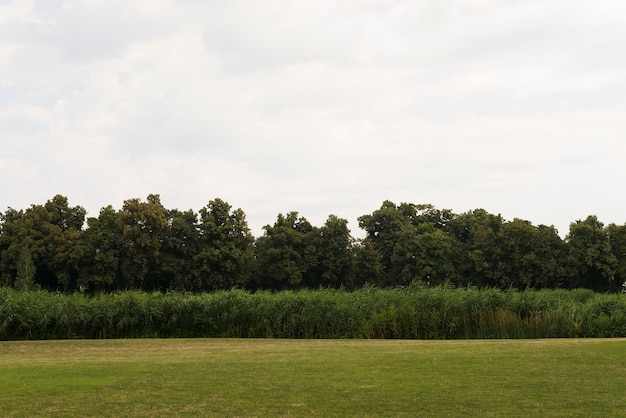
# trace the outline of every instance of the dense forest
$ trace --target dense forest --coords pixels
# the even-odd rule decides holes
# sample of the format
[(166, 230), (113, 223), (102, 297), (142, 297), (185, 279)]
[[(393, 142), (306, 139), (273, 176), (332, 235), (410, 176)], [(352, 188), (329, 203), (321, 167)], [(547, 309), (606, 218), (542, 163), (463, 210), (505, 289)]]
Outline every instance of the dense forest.
[(158, 195), (124, 201), (122, 208), (103, 207), (97, 217), (87, 217), (83, 206), (70, 206), (66, 197), (57, 195), (43, 205), (35, 204), (25, 210), (9, 208), (0, 215), (0, 285), (20, 289), (42, 289), (72, 293), (78, 291), (89, 293), (130, 289), (152, 291), (176, 290), (198, 292), (237, 288), (253, 291), (330, 288), (357, 289), (370, 285), (383, 288), (412, 285), (435, 286), (442, 284), (510, 289), (586, 288), (598, 292), (622, 292), (626, 283), (626, 225), (605, 225), (594, 216), (572, 222), (567, 235), (563, 240), (554, 228), (519, 219), (507, 220), (479, 208), (459, 214), (427, 204), (383, 202), (380, 208), (358, 218), (359, 225), (366, 233), (363, 239), (352, 238), (346, 220), (330, 215), (323, 226), (314, 226), (297, 212), (279, 214), (273, 225), (266, 225), (262, 236), (254, 237), (250, 232), (244, 212), (219, 199), (212, 200), (197, 212), (164, 208)]

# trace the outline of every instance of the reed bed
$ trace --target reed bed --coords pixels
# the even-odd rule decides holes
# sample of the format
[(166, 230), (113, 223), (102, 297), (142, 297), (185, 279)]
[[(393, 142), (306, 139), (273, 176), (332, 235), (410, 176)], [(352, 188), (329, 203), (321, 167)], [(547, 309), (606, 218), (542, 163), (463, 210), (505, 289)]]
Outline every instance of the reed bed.
[(195, 294), (178, 292), (152, 293), (129, 291), (91, 295), (53, 293), (42, 291), (18, 291), (8, 288), (0, 288), (0, 340), (207, 337), (325, 339), (357, 338), (438, 339), (470, 339), (600, 337), (626, 337), (626, 294), (600, 294), (587, 290), (508, 290), (411, 286), (404, 288), (391, 289), (365, 288), (351, 292), (340, 290), (311, 290), (252, 293), (240, 290)]

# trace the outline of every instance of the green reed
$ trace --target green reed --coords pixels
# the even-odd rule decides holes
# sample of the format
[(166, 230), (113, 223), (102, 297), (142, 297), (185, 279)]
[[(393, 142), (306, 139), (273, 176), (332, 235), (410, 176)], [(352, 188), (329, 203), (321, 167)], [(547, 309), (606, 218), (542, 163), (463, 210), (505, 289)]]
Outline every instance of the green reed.
[(485, 339), (501, 338), (626, 337), (626, 294), (597, 294), (587, 290), (528, 290), (524, 291), (487, 289), (409, 286), (405, 288), (383, 289), (368, 287), (352, 292), (329, 289), (254, 293), (238, 290), (196, 294), (178, 292), (152, 293), (129, 291), (91, 295), (53, 293), (42, 291), (18, 291), (8, 288), (0, 288), (0, 340), (97, 338), (196, 337), (272, 338), (318, 338)]

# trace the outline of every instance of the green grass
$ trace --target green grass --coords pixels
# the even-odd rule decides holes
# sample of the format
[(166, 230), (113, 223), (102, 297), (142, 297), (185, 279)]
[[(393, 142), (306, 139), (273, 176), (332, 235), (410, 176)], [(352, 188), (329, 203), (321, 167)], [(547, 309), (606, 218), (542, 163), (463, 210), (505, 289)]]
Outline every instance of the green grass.
[(603, 339), (427, 341), (403, 340), (286, 340), (264, 339), (136, 339), (129, 340), (0, 341), (0, 417), (59, 416), (359, 416), (507, 416), (560, 416), (565, 417), (626, 416), (626, 339)]

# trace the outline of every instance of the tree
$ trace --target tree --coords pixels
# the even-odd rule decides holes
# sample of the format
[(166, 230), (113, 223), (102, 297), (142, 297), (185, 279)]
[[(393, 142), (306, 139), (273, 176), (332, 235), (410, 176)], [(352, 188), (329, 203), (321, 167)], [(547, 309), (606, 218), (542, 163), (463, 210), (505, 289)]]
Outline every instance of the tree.
[(250, 272), (250, 264), (252, 260), (254, 239), (250, 233), (244, 212), (240, 209), (233, 210), (229, 204), (220, 199), (211, 200), (208, 205), (200, 210), (199, 235), (199, 251), (194, 257), (194, 262), (197, 273), (201, 279), (203, 289), (209, 290), (226, 289), (237, 287), (245, 287), (249, 280)]
[(433, 227), (440, 230), (447, 230), (447, 226), (455, 217), (451, 210), (447, 209), (440, 210), (435, 208), (432, 204), (423, 204), (401, 203), (398, 207), (398, 209), (403, 215), (413, 226), (418, 227), (423, 224), (432, 224)]
[(316, 234), (313, 226), (303, 217), (298, 217), (298, 212), (292, 211), (285, 215), (279, 214), (273, 226), (268, 225), (264, 226), (264, 235), (258, 238), (255, 243), (255, 282), (257, 288), (277, 290), (282, 289), (292, 289), (301, 286), (304, 276), (312, 263), (312, 251), (307, 250), (307, 235)]
[(92, 217), (87, 220), (88, 227), (83, 236), (85, 245), (85, 249), (77, 284), (81, 289), (93, 291), (106, 290), (112, 290), (119, 280), (120, 268), (120, 250), (122, 243), (122, 230), (118, 218), (118, 214), (111, 205), (101, 209), (98, 218)]
[(436, 285), (456, 281), (456, 268), (454, 264), (455, 248), (456, 244), (453, 238), (441, 230), (436, 228), (433, 223), (423, 223), (418, 227), (405, 227), (401, 233), (395, 245), (392, 260), (394, 267), (394, 275), (398, 284), (407, 285), (415, 281), (421, 282), (430, 285)]
[(0, 214), (0, 285), (7, 286), (13, 286), (17, 273), (17, 262), (22, 250), (20, 234), (20, 229), (22, 228), (24, 211), (8, 208), (4, 214)]
[(46, 253), (43, 257), (47, 269), (54, 277), (58, 286), (63, 290), (71, 290), (76, 288), (76, 282), (79, 275), (80, 265), (85, 250), (82, 240), (82, 229), (84, 224), (86, 212), (84, 208), (80, 206), (70, 207), (66, 196), (56, 195), (44, 204), (44, 208), (47, 213), (47, 224), (43, 225), (47, 234), (45, 239)]
[(201, 277), (194, 265), (194, 258), (200, 250), (200, 234), (198, 228), (198, 215), (191, 209), (183, 212), (176, 209), (165, 211), (168, 225), (161, 248), (159, 272), (161, 277), (160, 282), (169, 289), (194, 291), (203, 289)]
[(160, 196), (151, 194), (145, 203), (139, 199), (131, 199), (124, 201), (123, 207), (119, 212), (117, 220), (121, 233), (120, 262), (120, 276), (121, 282), (118, 287), (124, 289), (133, 289), (156, 290), (164, 288), (158, 279), (157, 269), (160, 262), (160, 255), (161, 247), (167, 228), (166, 212), (160, 201)]
[(354, 259), (353, 288), (359, 288), (365, 285), (382, 286), (383, 282), (383, 274), (380, 255), (375, 249), (371, 240), (367, 239), (360, 239), (355, 241), (352, 247), (352, 251), (354, 255)]
[(36, 268), (34, 264), (29, 250), (24, 247), (21, 251), (17, 266), (17, 275), (14, 284), (14, 288), (17, 290), (32, 290), (36, 288), (35, 281), (35, 276)]
[(439, 211), (429, 204), (416, 205), (406, 202), (396, 206), (393, 202), (385, 201), (380, 208), (369, 215), (359, 217), (359, 224), (367, 233), (365, 240), (370, 242), (373, 249), (379, 254), (382, 277), (381, 284), (385, 286), (404, 285), (417, 281), (433, 284), (456, 280), (456, 268), (453, 261), (456, 255), (457, 245), (454, 237), (450, 235), (447, 229), (454, 216), (450, 210)]
[(46, 289), (54, 289), (69, 290), (74, 288), (76, 279), (78, 275), (82, 248), (81, 237), (85, 211), (81, 206), (70, 207), (66, 198), (57, 194), (53, 199), (48, 201), (43, 205), (33, 205), (24, 212), (11, 210), (4, 215), (2, 245), (4, 247), (2, 267), (2, 281), (7, 284), (13, 282), (17, 276), (17, 262), (22, 257), (24, 249), (27, 249), (35, 268), (34, 282)]
[[(382, 280), (384, 285), (393, 285), (397, 283), (397, 277), (394, 277), (394, 250), (400, 234), (407, 235), (407, 230), (412, 231), (414, 230), (407, 214), (409, 208), (405, 205), (401, 211), (392, 201), (385, 200), (380, 208), (369, 215), (364, 215), (358, 218), (359, 226), (366, 231), (367, 234), (365, 239), (370, 241), (373, 249), (379, 254), (382, 273)], [(399, 270), (397, 264), (395, 270)]]
[(565, 242), (559, 235), (557, 229), (553, 226), (539, 225), (537, 228), (537, 234), (534, 249), (539, 258), (541, 267), (539, 275), (541, 279), (536, 281), (537, 287), (550, 288), (558, 288), (562, 287), (566, 276), (566, 268), (567, 246)]
[(513, 221), (505, 222), (496, 235), (496, 248), (494, 256), (495, 264), (494, 278), (499, 287), (503, 288), (514, 287), (519, 289), (553, 287), (559, 286), (564, 276), (564, 271), (561, 260), (564, 256), (564, 244), (553, 227), (541, 226), (535, 227), (528, 221), (515, 218)]
[(622, 225), (611, 224), (606, 228), (612, 253), (616, 260), (615, 276), (610, 285), (610, 290), (614, 292), (622, 292), (626, 291), (626, 224)]
[(50, 222), (55, 225), (61, 228), (62, 231), (74, 230), (79, 231), (81, 230), (85, 222), (86, 210), (81, 206), (70, 207), (68, 201), (67, 197), (60, 195), (56, 195), (45, 203), (44, 207), (50, 215)]
[(348, 221), (331, 214), (321, 228), (315, 228), (304, 237), (306, 257), (309, 261), (309, 267), (303, 277), (303, 284), (310, 288), (327, 287), (334, 288), (345, 287), (352, 288), (353, 282), (354, 260), (352, 250), (352, 239), (347, 225)]
[(619, 262), (612, 250), (608, 232), (604, 227), (603, 223), (598, 220), (596, 216), (589, 216), (584, 220), (578, 220), (571, 223), (569, 233), (565, 239), (568, 246), (568, 288), (587, 288), (601, 293), (619, 287), (614, 281)]
[(456, 262), (458, 274), (468, 284), (491, 287), (499, 285), (495, 276), (496, 260), (497, 236), (504, 222), (501, 215), (493, 215), (482, 209), (476, 209), (455, 216), (447, 225), (447, 230), (458, 241), (459, 249)]
[(12, 245), (9, 251), (15, 253), (15, 259), (18, 261), (24, 247), (28, 249), (35, 267), (35, 282), (45, 289), (57, 289), (60, 285), (52, 264), (55, 254), (57, 242), (61, 241), (62, 230), (58, 225), (51, 223), (51, 216), (44, 206), (40, 205), (33, 205), (26, 210), (16, 226), (17, 232), (16, 240), (12, 242)]

